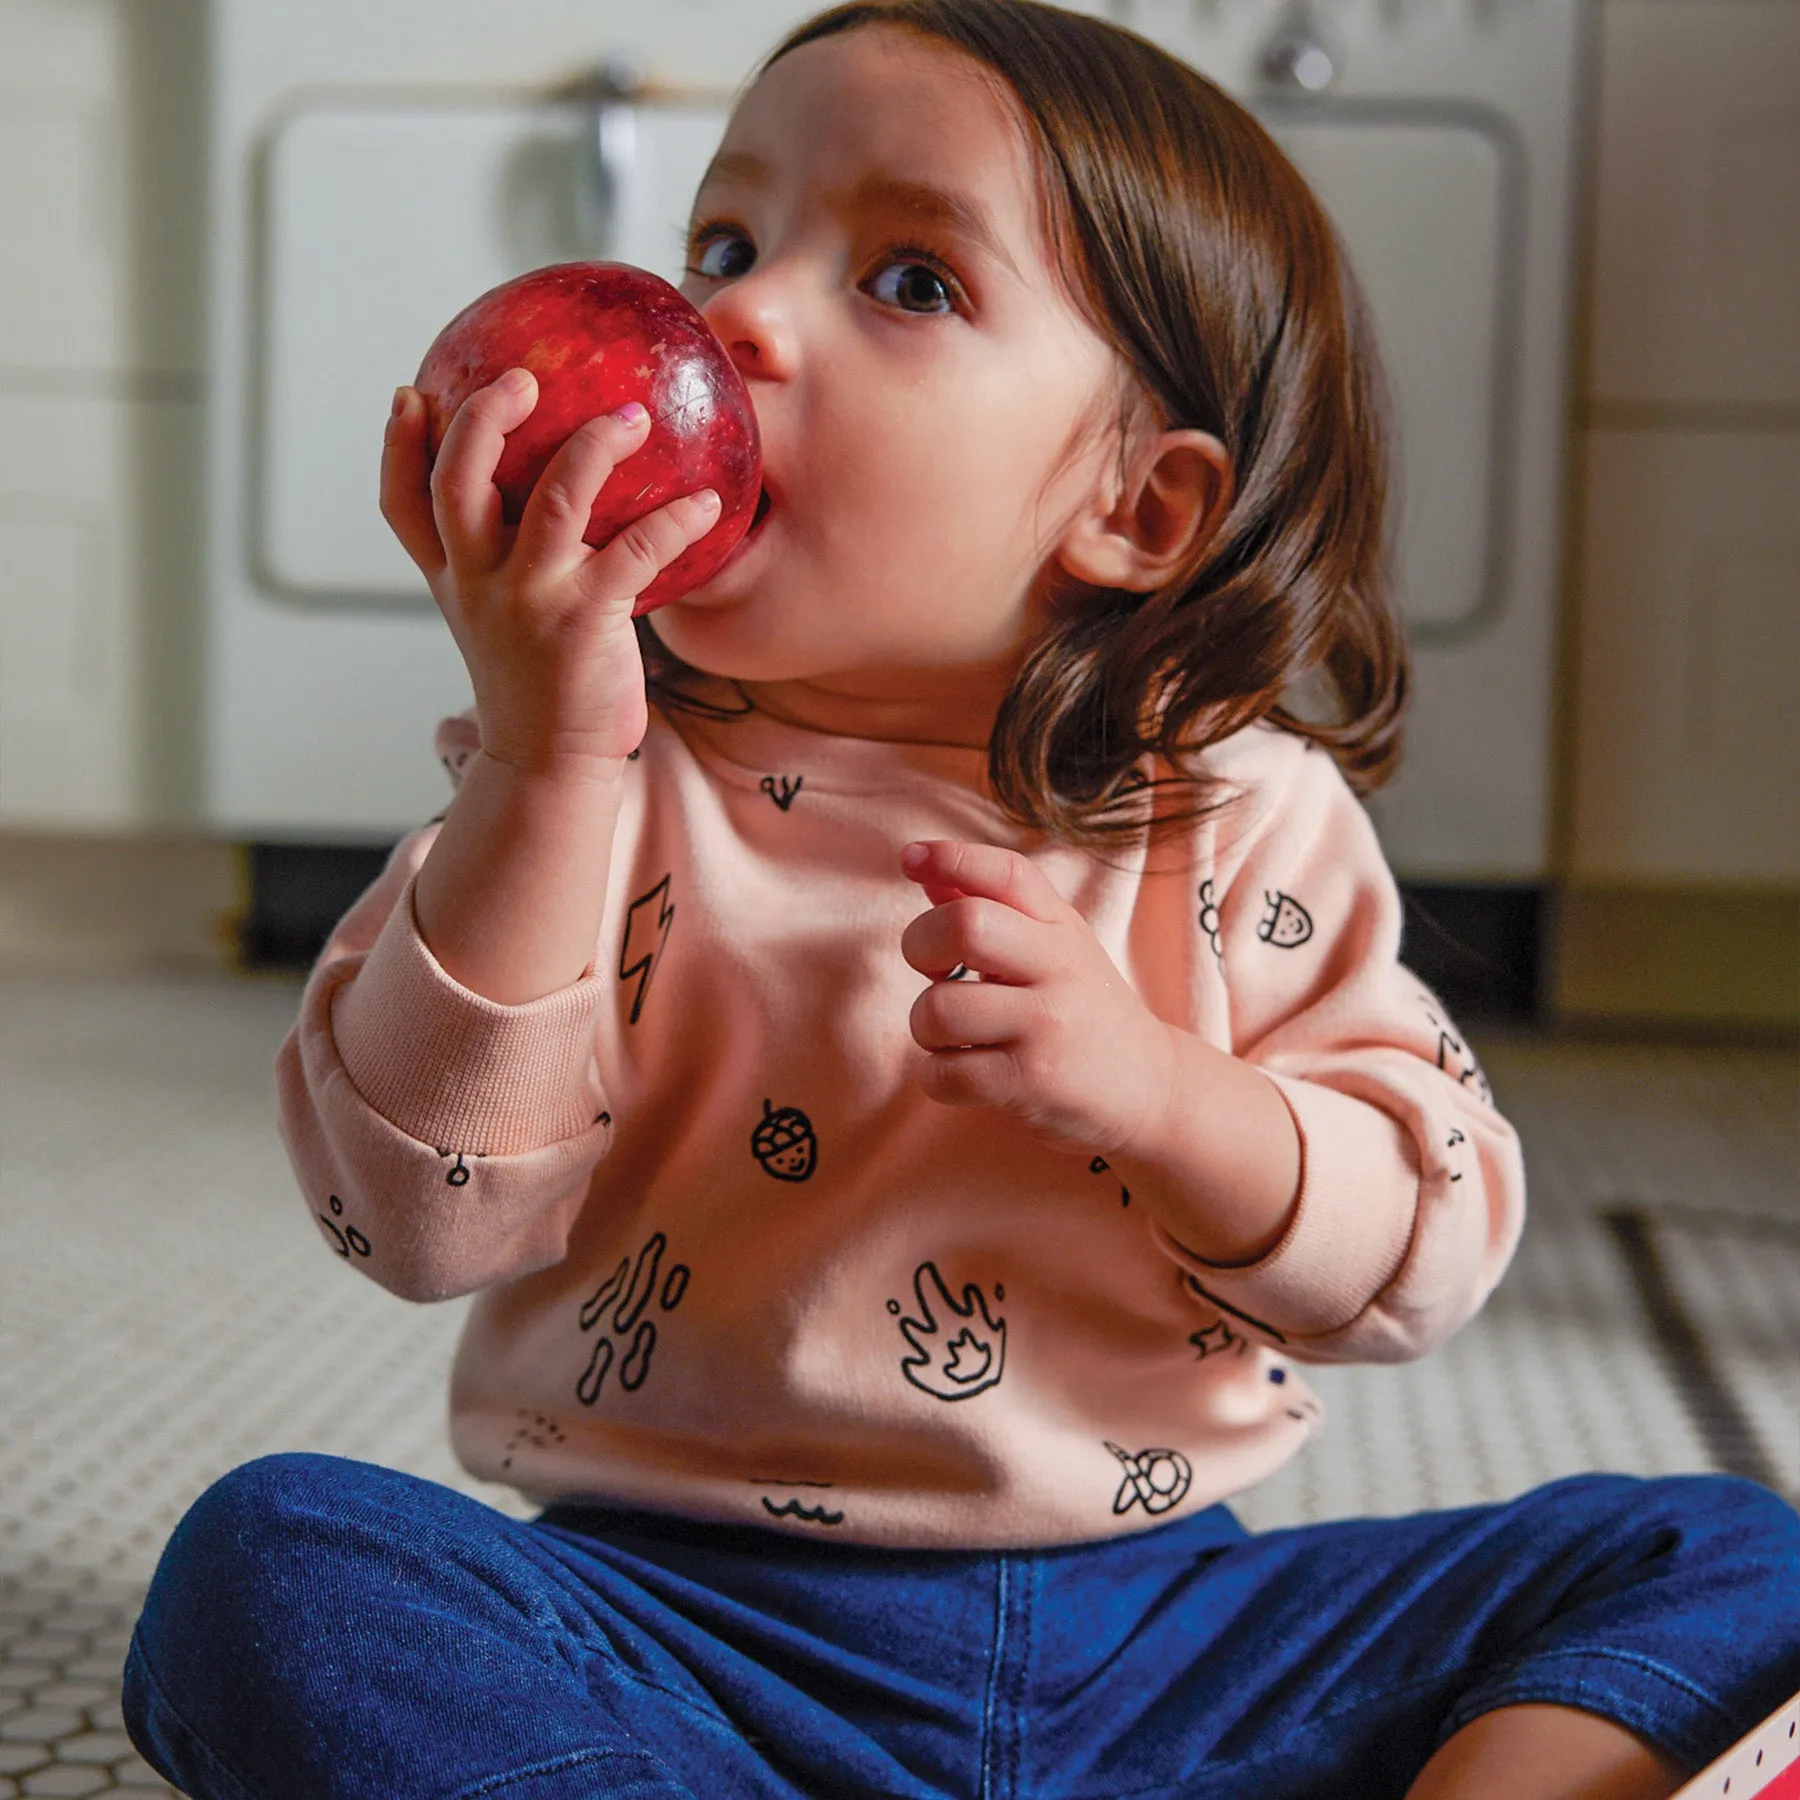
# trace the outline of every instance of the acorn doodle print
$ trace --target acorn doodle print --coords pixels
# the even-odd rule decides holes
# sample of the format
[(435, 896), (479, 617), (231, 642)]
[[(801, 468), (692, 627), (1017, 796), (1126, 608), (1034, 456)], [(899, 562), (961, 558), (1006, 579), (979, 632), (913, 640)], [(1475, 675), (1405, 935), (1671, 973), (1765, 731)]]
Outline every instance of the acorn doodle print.
[(817, 1158), (817, 1140), (810, 1118), (798, 1108), (787, 1106), (776, 1109), (771, 1099), (765, 1099), (763, 1116), (752, 1133), (751, 1150), (755, 1159), (772, 1178), (789, 1182), (806, 1181), (815, 1170)]
[(1292, 949), (1304, 944), (1313, 937), (1314, 923), (1307, 909), (1291, 896), (1279, 891), (1270, 891), (1264, 894), (1268, 912), (1258, 925), (1257, 934), (1260, 940), (1277, 948)]

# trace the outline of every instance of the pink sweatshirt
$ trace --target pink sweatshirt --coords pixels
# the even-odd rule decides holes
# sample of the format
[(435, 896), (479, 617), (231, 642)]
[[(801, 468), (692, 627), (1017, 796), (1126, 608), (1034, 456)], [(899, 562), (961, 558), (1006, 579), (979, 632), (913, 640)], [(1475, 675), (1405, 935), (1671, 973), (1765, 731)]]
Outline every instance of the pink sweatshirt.
[[(1328, 756), (1273, 728), (1250, 728), (1210, 754), (1238, 798), (1191, 831), (1185, 868), (1137, 851), (1100, 858), (1017, 830), (985, 796), (981, 752), (832, 738), (754, 716), (724, 724), (654, 718), (629, 779), (603, 926), (590, 971), (571, 988), (518, 1007), (478, 998), (440, 969), (415, 929), (410, 888), (435, 828), (409, 837), (324, 950), (279, 1063), (282, 1126), (304, 1193), (331, 1248), (397, 1294), (424, 1301), (478, 1290), (452, 1376), (452, 1439), (467, 1467), (543, 1500), (581, 1497), (890, 1545), (999, 1547), (1088, 1539), (1136, 1530), (1246, 1488), (1288, 1459), (1321, 1416), (1294, 1363), (1412, 1358), (1466, 1322), (1500, 1276), (1520, 1228), (1524, 1188), (1516, 1140), (1442, 1007), (1398, 961), (1399, 900), (1367, 819)], [(1255, 1064), (1280, 1086), (1304, 1139), (1300, 1203), (1284, 1238), (1254, 1265), (1216, 1268), (1181, 1250), (1105, 1162), (1050, 1150), (1005, 1116), (938, 1105), (916, 1088), (908, 1011), (923, 982), (900, 957), (900, 933), (926, 902), (898, 868), (902, 845), (936, 836), (1019, 848), (1083, 914), (1119, 968), (1159, 1017)], [(443, 727), (438, 748), (455, 773), (477, 746), (469, 718)]]

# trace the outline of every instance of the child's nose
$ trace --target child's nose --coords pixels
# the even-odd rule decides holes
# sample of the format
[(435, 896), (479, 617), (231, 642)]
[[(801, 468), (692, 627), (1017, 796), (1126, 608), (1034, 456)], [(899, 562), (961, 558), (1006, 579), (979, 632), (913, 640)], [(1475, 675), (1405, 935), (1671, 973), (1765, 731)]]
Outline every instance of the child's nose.
[(799, 347), (791, 310), (784, 306), (775, 285), (753, 273), (717, 292), (701, 311), (742, 374), (767, 379), (785, 379), (794, 372)]

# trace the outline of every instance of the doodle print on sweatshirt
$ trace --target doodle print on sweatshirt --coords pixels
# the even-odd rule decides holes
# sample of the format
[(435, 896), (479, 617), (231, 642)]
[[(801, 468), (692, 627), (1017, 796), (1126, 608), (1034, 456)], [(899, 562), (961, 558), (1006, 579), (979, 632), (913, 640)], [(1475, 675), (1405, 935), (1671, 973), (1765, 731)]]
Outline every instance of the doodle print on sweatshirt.
[(1215, 896), (1214, 881), (1210, 877), (1200, 884), (1198, 892), (1199, 902), (1198, 923), (1209, 944), (1219, 970), (1223, 973), (1223, 959), (1221, 937), (1221, 920)]
[(1428, 1023), (1437, 1032), (1436, 1066), (1461, 1084), (1472, 1088), (1487, 1105), (1492, 1105), (1491, 1089), (1478, 1060), (1443, 1015), (1434, 998), (1422, 990), (1420, 997)]
[(588, 1362), (576, 1385), (577, 1398), (587, 1407), (595, 1404), (616, 1358), (619, 1366), (618, 1385), (627, 1392), (637, 1392), (649, 1375), (659, 1333), (655, 1313), (670, 1314), (680, 1306), (692, 1273), (686, 1264), (673, 1263), (664, 1274), (661, 1264), (668, 1245), (665, 1234), (659, 1231), (646, 1240), (635, 1259), (625, 1257), (580, 1308), (579, 1320), (581, 1332), (599, 1331)]
[(1192, 1482), (1192, 1468), (1187, 1458), (1174, 1449), (1154, 1448), (1134, 1453), (1106, 1440), (1105, 1447), (1121, 1464), (1124, 1475), (1112, 1505), (1113, 1515), (1121, 1515), (1140, 1504), (1148, 1515), (1160, 1515), (1178, 1505), (1188, 1492)]
[(1210, 1357), (1231, 1352), (1239, 1356), (1246, 1354), (1250, 1348), (1249, 1341), (1234, 1331), (1228, 1321), (1222, 1315), (1211, 1323), (1190, 1334), (1187, 1341), (1196, 1351), (1196, 1360), (1204, 1361)]
[(810, 1178), (817, 1163), (817, 1140), (810, 1118), (798, 1108), (785, 1106), (776, 1110), (771, 1100), (765, 1098), (763, 1116), (752, 1132), (751, 1149), (753, 1157), (772, 1178), (788, 1182), (801, 1182)]
[(372, 1251), (371, 1243), (359, 1228), (344, 1218), (345, 1207), (342, 1199), (334, 1193), (328, 1196), (329, 1216), (321, 1211), (314, 1215), (330, 1236), (332, 1246), (340, 1257), (348, 1260), (353, 1256), (368, 1258)]
[(454, 1161), (444, 1175), (445, 1184), (454, 1188), (464, 1187), (471, 1181), (473, 1173), (470, 1162), (484, 1160), (479, 1154), (454, 1151), (450, 1147), (434, 1146), (436, 1155), (443, 1161)]
[(628, 1023), (637, 1024), (643, 1010), (649, 985), (665, 949), (675, 909), (670, 894), (672, 874), (666, 874), (661, 880), (631, 903), (620, 953), (619, 980), (623, 983), (636, 978), (637, 984), (632, 1000)]
[[(960, 1300), (953, 1297), (933, 1260), (920, 1264), (913, 1277), (918, 1316), (906, 1315), (900, 1301), (890, 1298), (886, 1310), (896, 1318), (910, 1350), (901, 1360), (902, 1373), (912, 1385), (942, 1401), (960, 1401), (992, 1388), (1000, 1381), (1004, 1368), (1007, 1326), (1004, 1318), (995, 1315), (978, 1284), (965, 1284)], [(996, 1282), (992, 1293), (996, 1305), (1005, 1300), (1004, 1286)]]
[(503, 1448), (502, 1471), (511, 1470), (516, 1453), (526, 1447), (541, 1450), (559, 1448), (567, 1442), (566, 1433), (554, 1416), (519, 1407), (515, 1412), (519, 1422)]
[(783, 776), (766, 775), (761, 778), (759, 788), (784, 813), (789, 810), (803, 785), (804, 776)]
[(791, 1518), (799, 1522), (834, 1527), (843, 1524), (845, 1513), (822, 1502), (810, 1504), (795, 1496), (794, 1490), (830, 1490), (835, 1485), (829, 1481), (804, 1479), (750, 1478), (750, 1486), (773, 1488), (790, 1496), (779, 1505), (768, 1493), (761, 1496), (761, 1505), (769, 1517), (776, 1519)]
[(1313, 937), (1314, 927), (1310, 914), (1299, 902), (1283, 892), (1267, 891), (1264, 896), (1269, 911), (1257, 926), (1257, 934), (1260, 940), (1277, 948), (1294, 949), (1304, 944)]
[[(1091, 1174), (1103, 1174), (1110, 1171), (1111, 1166), (1103, 1156), (1096, 1155), (1090, 1161), (1088, 1167)], [(1121, 1180), (1120, 1185), (1120, 1204), (1122, 1208), (1130, 1206), (1131, 1194), (1129, 1189)]]

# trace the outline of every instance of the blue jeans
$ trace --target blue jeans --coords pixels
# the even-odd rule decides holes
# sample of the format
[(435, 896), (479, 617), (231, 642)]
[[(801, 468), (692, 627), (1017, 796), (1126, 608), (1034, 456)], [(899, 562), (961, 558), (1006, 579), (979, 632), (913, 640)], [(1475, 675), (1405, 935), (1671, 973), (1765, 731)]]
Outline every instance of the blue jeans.
[(1603, 1714), (1699, 1767), (1800, 1685), (1800, 1518), (1771, 1492), (1730, 1478), (1577, 1477), (1498, 1506), (1249, 1535), (1223, 1506), (1119, 1540), (1008, 1553), (883, 1550), (648, 1514), (564, 1507), (522, 1523), (444, 1488), (374, 1466), (293, 1454), (240, 1467), (201, 1496), (167, 1546), (126, 1663), (126, 1724), (144, 1756), (196, 1800), (323, 1796), (813, 1800), (855, 1795), (1086, 1800), (1400, 1796), (1440, 1742), (1481, 1712), (1516, 1702), (1555, 1702)]

